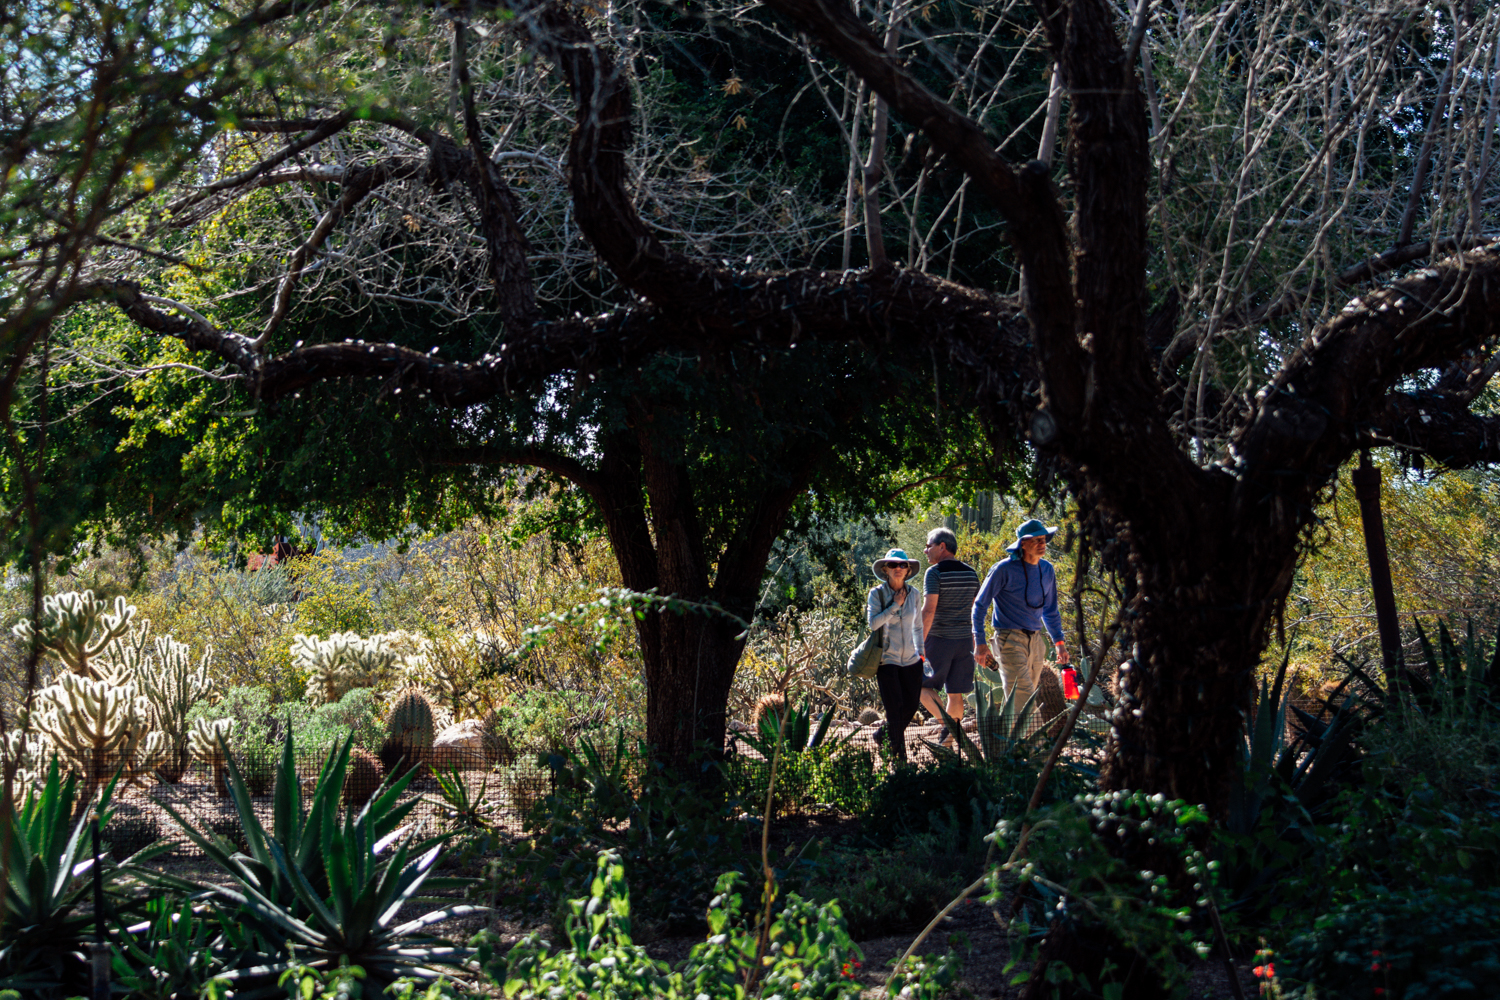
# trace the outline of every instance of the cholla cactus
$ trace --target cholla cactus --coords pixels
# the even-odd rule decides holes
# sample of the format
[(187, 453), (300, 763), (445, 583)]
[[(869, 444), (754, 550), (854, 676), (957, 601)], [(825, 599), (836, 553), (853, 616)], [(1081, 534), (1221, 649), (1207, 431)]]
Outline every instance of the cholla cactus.
[(56, 683), (37, 692), (34, 719), (35, 729), (83, 775), (88, 796), (118, 767), (131, 782), (157, 768), (171, 748), (166, 734), (150, 731), (152, 710), (149, 701), (139, 693), (134, 683), (118, 686), (75, 674), (62, 674)]
[(227, 718), (212, 720), (199, 718), (187, 732), (187, 745), (192, 757), (209, 763), (213, 772), (213, 786), (220, 795), (228, 795), (227, 772), (227, 760), (224, 748), (233, 729), (235, 719)]
[(43, 774), (46, 748), (38, 735), (19, 729), (13, 729), (0, 742), (0, 767), (14, 767), (14, 795), (19, 802), (24, 796), (24, 790), (36, 784)]
[(397, 653), (391, 649), (385, 636), (379, 635), (364, 638), (353, 632), (332, 634), (327, 640), (298, 633), (290, 649), (294, 665), (308, 675), (306, 699), (313, 704), (337, 701), (353, 687), (376, 687), (397, 661)]
[(208, 646), (195, 665), (189, 647), (173, 640), (170, 635), (155, 639), (153, 653), (135, 669), (135, 681), (151, 706), (154, 727), (167, 736), (171, 747), (168, 759), (162, 767), (163, 776), (175, 784), (186, 770), (189, 760), (187, 715), (193, 706), (213, 690), (214, 684), (209, 674), (214, 649)]
[(86, 677), (97, 676), (91, 661), (128, 632), (137, 608), (126, 603), (123, 597), (116, 597), (111, 614), (109, 602), (95, 598), (91, 590), (67, 593), (45, 597), (40, 624), (25, 620), (13, 627), (13, 634), (29, 643), (35, 634), (41, 647), (57, 655), (71, 672)]

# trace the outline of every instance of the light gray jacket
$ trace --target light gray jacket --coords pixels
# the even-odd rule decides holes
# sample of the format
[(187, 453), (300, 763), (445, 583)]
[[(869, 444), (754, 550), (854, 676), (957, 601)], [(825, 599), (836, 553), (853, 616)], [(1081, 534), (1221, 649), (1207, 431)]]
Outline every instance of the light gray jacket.
[(924, 655), (922, 620), (922, 594), (909, 583), (904, 584), (907, 592), (904, 602), (898, 605), (895, 600), (895, 593), (886, 582), (870, 590), (867, 600), (867, 621), (871, 630), (884, 626), (882, 664), (911, 665)]

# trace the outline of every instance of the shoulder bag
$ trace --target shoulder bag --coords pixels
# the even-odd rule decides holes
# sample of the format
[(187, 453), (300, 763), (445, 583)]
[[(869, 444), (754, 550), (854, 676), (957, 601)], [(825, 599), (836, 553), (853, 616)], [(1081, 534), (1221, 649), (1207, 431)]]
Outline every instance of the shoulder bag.
[[(845, 665), (848, 676), (867, 679), (875, 677), (881, 660), (884, 648), (883, 635), (884, 625), (873, 630), (851, 653)], [(890, 606), (893, 601), (886, 601), (879, 611), (883, 614)]]

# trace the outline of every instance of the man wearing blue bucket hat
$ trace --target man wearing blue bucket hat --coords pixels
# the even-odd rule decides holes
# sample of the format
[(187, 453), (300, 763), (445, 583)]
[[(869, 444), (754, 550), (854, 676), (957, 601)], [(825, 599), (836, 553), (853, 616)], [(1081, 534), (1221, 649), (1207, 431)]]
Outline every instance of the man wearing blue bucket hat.
[[(989, 571), (972, 607), (972, 623), (976, 662), (995, 670), (995, 658), (987, 645), (984, 619), (992, 604), (999, 658), (999, 669), (1007, 696), (1013, 694), (1017, 713), (1037, 691), (1045, 661), (1047, 643), (1043, 629), (1056, 647), (1058, 664), (1069, 663), (1058, 606), (1055, 570), (1045, 558), (1046, 545), (1058, 529), (1033, 518), (1016, 529), (1017, 541), (1006, 548), (1012, 556), (999, 562)], [(1031, 729), (1037, 729), (1043, 721), (1038, 710)]]

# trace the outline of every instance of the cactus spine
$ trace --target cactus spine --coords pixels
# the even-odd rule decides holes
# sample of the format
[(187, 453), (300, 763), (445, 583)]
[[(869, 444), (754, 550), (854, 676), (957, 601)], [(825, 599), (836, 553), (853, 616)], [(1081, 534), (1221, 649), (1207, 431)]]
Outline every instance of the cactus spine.
[(217, 794), (224, 797), (229, 794), (227, 779), (227, 756), (225, 751), (235, 720), (228, 718), (212, 720), (199, 718), (187, 732), (187, 747), (193, 758), (209, 763), (213, 773), (212, 782)]
[(14, 635), (26, 642), (36, 641), (40, 647), (55, 654), (72, 673), (87, 677), (98, 677), (91, 661), (102, 654), (115, 641), (128, 633), (137, 608), (127, 604), (123, 597), (116, 597), (111, 614), (109, 602), (94, 597), (92, 590), (68, 592), (44, 598), (40, 623), (23, 620), (12, 628)]
[[(137, 644), (112, 647), (99, 666), (104, 680), (117, 684), (133, 682), (150, 704), (152, 723), (167, 737), (170, 749), (161, 767), (162, 776), (171, 783), (179, 781), (186, 770), (190, 759), (188, 713), (197, 702), (208, 696), (215, 686), (208, 673), (214, 656), (210, 646), (194, 665), (188, 645), (175, 641), (170, 635), (157, 638), (149, 650), (145, 649), (143, 628)], [(138, 630), (131, 631), (133, 639)]]
[(327, 640), (303, 634), (295, 636), (291, 649), (293, 665), (308, 676), (305, 699), (313, 704), (334, 703), (355, 687), (374, 687), (397, 661), (398, 655), (389, 645), (386, 636), (378, 634), (365, 639), (354, 632), (332, 634)]
[(388, 768), (393, 768), (398, 760), (404, 759), (406, 768), (426, 762), (430, 756), (436, 734), (435, 714), (428, 698), (419, 688), (407, 688), (393, 702), (388, 716), (386, 737), (381, 748), (381, 757)]
[(166, 734), (151, 731), (151, 704), (132, 683), (118, 686), (69, 672), (60, 676), (57, 682), (37, 692), (34, 726), (84, 777), (86, 794), (91, 796), (96, 788), (119, 767), (127, 780), (134, 781), (159, 766), (170, 748)]
[(380, 787), (384, 777), (384, 771), (381, 761), (366, 748), (354, 748), (351, 754), (342, 792), (342, 799), (346, 808), (352, 810), (363, 807)]

